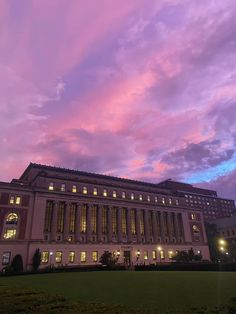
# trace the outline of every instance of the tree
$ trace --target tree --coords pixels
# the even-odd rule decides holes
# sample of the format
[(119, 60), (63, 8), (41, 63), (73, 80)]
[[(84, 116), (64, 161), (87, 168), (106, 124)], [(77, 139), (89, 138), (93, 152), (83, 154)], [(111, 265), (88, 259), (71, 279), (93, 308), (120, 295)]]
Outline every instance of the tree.
[(39, 268), (41, 261), (41, 253), (39, 248), (37, 248), (34, 254), (33, 259), (33, 270), (35, 271)]
[(101, 264), (106, 266), (110, 266), (114, 265), (117, 261), (118, 260), (114, 257), (113, 257), (112, 253), (108, 251), (103, 251), (105, 252), (101, 255), (100, 260), (100, 262)]
[(22, 256), (19, 254), (17, 254), (13, 259), (11, 265), (12, 268), (14, 272), (22, 272), (23, 270), (23, 263)]

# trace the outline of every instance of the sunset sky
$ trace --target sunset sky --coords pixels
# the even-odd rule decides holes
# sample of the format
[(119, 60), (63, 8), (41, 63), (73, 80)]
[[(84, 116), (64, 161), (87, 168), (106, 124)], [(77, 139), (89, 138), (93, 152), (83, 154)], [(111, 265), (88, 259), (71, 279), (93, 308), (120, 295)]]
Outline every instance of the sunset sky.
[(157, 182), (169, 178), (195, 184), (217, 190), (220, 196), (236, 199), (236, 0), (29, 0), (0, 0), (0, 181), (7, 181), (20, 175), (29, 162), (33, 162), (70, 168), (153, 182)]

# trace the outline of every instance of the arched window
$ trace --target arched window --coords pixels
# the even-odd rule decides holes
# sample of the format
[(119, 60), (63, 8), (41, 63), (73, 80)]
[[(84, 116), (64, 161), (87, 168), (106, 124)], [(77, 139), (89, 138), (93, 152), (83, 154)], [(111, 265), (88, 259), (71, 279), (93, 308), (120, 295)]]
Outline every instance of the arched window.
[(6, 224), (15, 224), (13, 225), (17, 224), (18, 220), (18, 215), (15, 213), (12, 213), (8, 214), (8, 215), (6, 219)]
[(10, 212), (6, 217), (4, 222), (3, 235), (2, 235), (4, 239), (8, 240), (12, 240), (16, 238), (17, 238), (19, 225), (19, 217), (17, 213)]

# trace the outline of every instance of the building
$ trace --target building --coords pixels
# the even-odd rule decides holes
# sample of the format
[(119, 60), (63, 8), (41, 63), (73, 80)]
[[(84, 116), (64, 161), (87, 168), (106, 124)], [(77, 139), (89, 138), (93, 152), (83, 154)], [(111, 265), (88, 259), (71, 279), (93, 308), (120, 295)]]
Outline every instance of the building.
[(188, 250), (192, 247), (196, 254), (202, 254), (203, 259), (209, 260), (209, 253), (203, 219), (203, 214), (200, 208), (191, 208), (185, 202), (185, 196), (173, 194), (171, 190), (155, 184), (84, 172), (30, 163), (19, 179), (14, 179), (9, 183), (0, 182), (0, 255), (2, 259), (0, 270), (11, 262), (12, 258), (17, 254), (21, 255), (23, 259), (24, 269), (31, 269), (34, 252), (39, 248), (42, 254), (41, 268), (52, 265), (72, 265), (95, 264), (99, 263), (99, 259), (105, 250), (112, 252), (120, 263), (131, 265), (142, 263), (170, 262), (174, 253), (179, 250)]
[(225, 240), (230, 243), (236, 243), (236, 216), (235, 214), (231, 217), (213, 220), (212, 223), (216, 225), (219, 237)]
[(157, 185), (160, 187), (170, 189), (171, 193), (177, 196), (181, 196), (185, 198), (185, 204), (187, 208), (201, 210), (204, 216), (204, 219), (208, 221), (220, 218), (231, 217), (236, 211), (235, 204), (234, 200), (227, 199), (218, 197), (216, 191), (200, 188), (195, 187), (190, 184), (179, 182), (174, 181), (170, 179), (162, 182)]

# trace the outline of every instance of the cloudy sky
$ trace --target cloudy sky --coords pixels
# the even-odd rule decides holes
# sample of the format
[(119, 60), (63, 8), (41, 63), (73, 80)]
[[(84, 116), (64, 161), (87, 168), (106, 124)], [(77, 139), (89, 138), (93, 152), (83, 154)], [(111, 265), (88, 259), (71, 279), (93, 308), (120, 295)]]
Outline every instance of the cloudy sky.
[(236, 0), (52, 0), (0, 0), (0, 181), (19, 176), (29, 162), (35, 162), (155, 182), (169, 178), (196, 184), (217, 190), (219, 195), (236, 199), (236, 8)]

